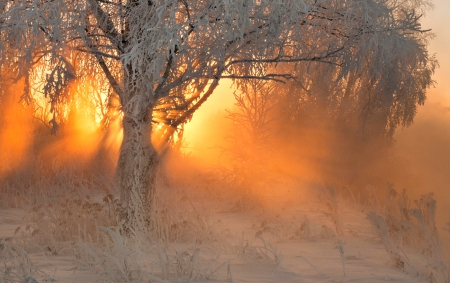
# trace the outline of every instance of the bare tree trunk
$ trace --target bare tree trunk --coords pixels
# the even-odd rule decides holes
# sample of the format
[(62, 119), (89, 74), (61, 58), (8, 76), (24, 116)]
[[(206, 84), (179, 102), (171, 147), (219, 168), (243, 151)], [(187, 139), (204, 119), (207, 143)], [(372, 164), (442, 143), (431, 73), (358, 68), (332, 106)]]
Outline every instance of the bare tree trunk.
[(122, 209), (120, 213), (121, 227), (124, 233), (130, 235), (142, 232), (147, 232), (151, 230), (153, 208), (155, 192), (155, 183), (158, 165), (158, 156), (154, 147), (151, 142), (151, 134), (152, 130), (151, 119), (147, 117), (139, 121), (137, 121), (129, 117), (125, 116), (123, 120), (123, 139), (120, 152), (117, 170), (117, 185), (119, 186)]

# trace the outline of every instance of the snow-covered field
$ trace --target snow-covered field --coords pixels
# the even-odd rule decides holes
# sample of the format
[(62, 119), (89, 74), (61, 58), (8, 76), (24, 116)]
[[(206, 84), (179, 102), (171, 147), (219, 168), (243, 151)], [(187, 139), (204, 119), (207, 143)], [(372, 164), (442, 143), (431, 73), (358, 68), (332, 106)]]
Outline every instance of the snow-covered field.
[[(65, 204), (37, 207), (33, 210), (6, 208), (0, 210), (0, 282), (59, 282), (288, 282), (448, 282), (448, 269), (442, 259), (442, 245), (435, 240), (432, 227), (427, 228), (427, 211), (422, 207), (421, 216), (413, 217), (418, 209), (409, 208), (407, 217), (399, 216), (402, 196), (393, 194), (390, 205), (359, 203), (334, 193), (332, 189), (316, 186), (314, 188), (298, 187), (298, 194), (287, 191), (274, 195), (268, 195), (257, 205), (249, 209), (238, 209), (234, 199), (207, 198), (203, 195), (175, 194), (169, 198), (172, 203), (163, 205), (159, 210), (158, 237), (130, 239), (122, 236), (112, 227), (88, 228), (97, 216), (100, 221), (106, 206), (101, 198), (76, 200), (68, 196)], [(103, 212), (93, 212), (89, 215), (94, 203), (103, 204)], [(75, 225), (60, 220), (62, 219), (80, 222)], [(367, 215), (372, 211), (377, 214), (371, 214), (373, 224)], [(388, 230), (383, 232), (383, 222)]]

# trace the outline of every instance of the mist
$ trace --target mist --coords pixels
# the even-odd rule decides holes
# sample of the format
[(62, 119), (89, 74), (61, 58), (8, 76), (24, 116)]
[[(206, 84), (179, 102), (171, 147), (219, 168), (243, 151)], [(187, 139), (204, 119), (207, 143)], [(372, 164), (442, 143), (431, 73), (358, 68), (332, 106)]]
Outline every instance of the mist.
[(85, 87), (73, 85), (72, 89), (77, 97), (76, 103), (70, 104), (62, 111), (71, 117), (61, 124), (57, 132), (52, 135), (48, 105), (48, 101), (41, 98), (37, 92), (31, 101), (26, 102), (23, 96), (24, 85), (22, 80), (15, 84), (4, 84), (3, 95), (0, 99), (1, 103), (0, 125), (1, 129), (0, 144), (2, 151), (0, 155), (0, 190), (5, 197), (1, 199), (2, 205), (7, 206), (20, 207), (45, 202), (50, 198), (72, 191), (84, 194), (95, 191), (106, 193), (113, 192), (113, 182), (121, 138), (121, 133), (119, 120), (115, 120), (107, 129), (102, 129), (101, 124), (95, 118), (96, 105), (80, 95)]
[(449, 283), (450, 274), (450, 81), (449, 30), (445, 23), (450, 10), (449, 0), (385, 1), (77, 1), (58, 0), (52, 1), (0, 1), (0, 282), (251, 282), (430, 282)]
[[(437, 226), (440, 230), (449, 219), (450, 211), (449, 189), (450, 179), (450, 86), (449, 75), (450, 57), (447, 51), (450, 41), (450, 33), (447, 27), (442, 25), (448, 15), (449, 4), (446, 0), (433, 1), (435, 8), (425, 14), (423, 26), (429, 27), (436, 36), (430, 43), (430, 55), (435, 53), (440, 65), (433, 77), (435, 84), (428, 90), (426, 103), (419, 107), (413, 123), (409, 127), (401, 126), (396, 129), (393, 137), (394, 141), (389, 147), (378, 140), (361, 143), (358, 136), (344, 128), (338, 122), (327, 119), (317, 119), (305, 122), (296, 129), (280, 129), (276, 124), (276, 118), (272, 126), (274, 133), (272, 143), (272, 150), (278, 153), (276, 158), (267, 162), (274, 165), (274, 170), (285, 179), (294, 179), (298, 181), (325, 186), (333, 185), (344, 191), (363, 192), (367, 186), (374, 186), (382, 199), (386, 193), (386, 187), (389, 182), (400, 193), (404, 188), (412, 199), (418, 199), (423, 195), (433, 192), (437, 201)], [(226, 138), (231, 130), (231, 121), (226, 118), (228, 111), (235, 112), (234, 100), (229, 97), (237, 89), (228, 82), (221, 84), (220, 88), (194, 116), (191, 122), (187, 124), (185, 134), (186, 146), (185, 150), (204, 168), (210, 168), (219, 164), (228, 165), (222, 149), (226, 146)]]
[(438, 202), (438, 209), (437, 218), (439, 226), (443, 227), (444, 223), (449, 221), (450, 210), (449, 208), (450, 202), (448, 197), (449, 193), (450, 171), (450, 135), (448, 130), (450, 126), (450, 111), (449, 107), (440, 102), (431, 102), (421, 109), (415, 123), (411, 128), (399, 130), (396, 135), (396, 141), (395, 149), (397, 153), (403, 160), (403, 165), (397, 176), (393, 176), (393, 181), (398, 187), (408, 188), (409, 192), (417, 198), (422, 194), (433, 191)]
[[(438, 200), (438, 224), (440, 228), (448, 221), (449, 205), (446, 201), (450, 173), (450, 135), (448, 129), (450, 125), (450, 109), (445, 103), (445, 70), (445, 60), (436, 76), (443, 84), (438, 81), (437, 88), (429, 92), (429, 99), (419, 112), (411, 127), (397, 128), (393, 144), (387, 145), (384, 140), (373, 138), (364, 139), (353, 124), (344, 124), (327, 116), (327, 110), (315, 107), (305, 112), (296, 123), (288, 123), (281, 118), (284, 114), (282, 108), (269, 111), (267, 118), (267, 136), (253, 140), (247, 144), (233, 144), (243, 133), (233, 133), (235, 126), (229, 114), (239, 112), (233, 95), (238, 87), (229, 80), (223, 80), (214, 94), (186, 125), (183, 137), (175, 147), (160, 157), (163, 161), (161, 172), (165, 179), (179, 182), (196, 179), (200, 182), (213, 179), (218, 187), (222, 186), (229, 191), (233, 187), (235, 199), (245, 195), (267, 205), (274, 196), (288, 198), (294, 195), (299, 198), (306, 193), (308, 187), (335, 187), (342, 195), (357, 194), (367, 198), (367, 187), (373, 188), (380, 199), (385, 197), (387, 184), (392, 184), (399, 193), (404, 188), (413, 199), (419, 199), (421, 195), (433, 192)], [(2, 98), (0, 122), (2, 132), (0, 139), (2, 151), (1, 158), (0, 178), (4, 192), (12, 194), (18, 186), (37, 195), (41, 192), (54, 191), (77, 188), (99, 190), (105, 193), (114, 193), (114, 178), (121, 138), (120, 119), (116, 119), (106, 128), (102, 128), (98, 115), (99, 108), (98, 101), (90, 101), (87, 96), (90, 91), (85, 82), (73, 82), (72, 89), (75, 99), (66, 108), (67, 120), (54, 135), (50, 134), (48, 102), (36, 96), (34, 103), (40, 104), (38, 113), (20, 97), (24, 87), (23, 81), (8, 87)], [(238, 149), (245, 149), (246, 158), (238, 159), (236, 154)], [(240, 185), (228, 184), (229, 179), (246, 179)]]
[(448, 47), (450, 43), (450, 31), (442, 23), (447, 19), (450, 3), (444, 0), (433, 0), (434, 8), (425, 14), (423, 25), (430, 27), (435, 36), (430, 42), (430, 53), (435, 54), (439, 62), (439, 67), (433, 77), (435, 85), (427, 91), (427, 101), (419, 109), (412, 127), (397, 129), (395, 137), (396, 142), (395, 151), (405, 160), (402, 171), (404, 175), (392, 180), (398, 188), (406, 187), (417, 199), (420, 195), (433, 191), (437, 200), (438, 211), (437, 216), (438, 228), (442, 228), (444, 224), (449, 221), (450, 215), (449, 187), (450, 175), (450, 138), (449, 134), (450, 118), (449, 108), (450, 104), (450, 83), (449, 79), (450, 69), (450, 57), (448, 53)]
[[(298, 186), (290, 186), (294, 183), (312, 187), (321, 187), (334, 186), (344, 195), (359, 194), (363, 197), (371, 197), (366, 189), (374, 190), (380, 199), (385, 199), (389, 183), (399, 194), (404, 188), (412, 200), (419, 200), (421, 196), (432, 192), (437, 200), (437, 227), (441, 230), (449, 220), (450, 210), (450, 202), (448, 198), (448, 187), (450, 183), (450, 131), (450, 109), (447, 105), (446, 88), (448, 84), (444, 81), (428, 92), (429, 99), (424, 106), (420, 106), (416, 119), (410, 127), (397, 127), (393, 142), (387, 143), (380, 139), (362, 140), (359, 134), (340, 123), (317, 115), (297, 125), (283, 128), (274, 116), (270, 124), (271, 132), (270, 149), (274, 154), (264, 162), (274, 175), (273, 179), (283, 182), (282, 187), (269, 185), (273, 193), (292, 195), (306, 193)], [(230, 83), (219, 89), (217, 95), (209, 100), (205, 108), (195, 115), (191, 123), (186, 126), (184, 151), (194, 159), (203, 172), (211, 171), (215, 168), (231, 166), (225, 150), (229, 145), (227, 139), (232, 131), (232, 123), (227, 116), (231, 112), (237, 112), (235, 101), (223, 98), (237, 90)], [(438, 72), (438, 77), (447, 70), (442, 67)]]

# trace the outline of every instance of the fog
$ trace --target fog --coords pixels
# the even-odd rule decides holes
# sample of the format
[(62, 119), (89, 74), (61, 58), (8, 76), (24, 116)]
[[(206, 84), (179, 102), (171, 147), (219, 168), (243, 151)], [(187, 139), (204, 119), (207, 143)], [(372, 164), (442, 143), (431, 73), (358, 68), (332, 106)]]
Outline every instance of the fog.
[(445, 102), (435, 102), (429, 101), (420, 111), (413, 126), (410, 128), (398, 131), (396, 135), (397, 142), (395, 148), (399, 155), (403, 157), (405, 161), (405, 168), (401, 171), (402, 175), (393, 180), (400, 187), (408, 188), (411, 194), (416, 197), (429, 191), (434, 192), (435, 196), (438, 201), (438, 210), (437, 219), (440, 227), (449, 220), (450, 210), (449, 188), (450, 180), (450, 108), (445, 106)]
[(431, 54), (436, 54), (440, 66), (433, 77), (436, 82), (435, 87), (427, 91), (427, 100), (424, 106), (420, 107), (413, 125), (408, 128), (398, 129), (395, 136), (396, 142), (396, 151), (407, 160), (404, 176), (397, 180), (398, 187), (407, 187), (416, 198), (427, 191), (433, 191), (438, 202), (438, 209), (437, 220), (440, 227), (450, 219), (450, 132), (450, 57), (448, 50), (450, 43), (450, 31), (445, 24), (450, 8), (450, 2), (443, 0), (437, 0), (433, 2), (435, 8), (427, 13), (422, 26), (431, 28), (436, 37), (430, 43), (429, 49)]
[[(433, 191), (437, 200), (437, 227), (441, 229), (450, 217), (450, 200), (448, 191), (450, 183), (450, 84), (448, 80), (450, 57), (445, 54), (445, 46), (450, 40), (449, 32), (440, 26), (438, 19), (446, 16), (439, 7), (449, 4), (436, 2), (437, 9), (429, 14), (424, 26), (436, 27), (436, 37), (431, 46), (431, 53), (436, 52), (441, 66), (435, 75), (436, 87), (429, 90), (426, 104), (420, 107), (413, 125), (407, 128), (398, 128), (394, 136), (395, 143), (388, 145), (379, 139), (363, 140), (352, 124), (344, 125), (337, 120), (330, 119), (320, 108), (308, 111), (303, 118), (292, 124), (281, 119), (283, 109), (276, 109), (268, 113), (264, 137), (254, 138), (236, 130), (230, 115), (239, 111), (233, 95), (238, 90), (231, 80), (222, 80), (216, 91), (185, 126), (183, 139), (170, 150), (161, 155), (162, 162), (159, 186), (159, 192), (172, 185), (186, 191), (199, 186), (208, 187), (217, 194), (226, 193), (227, 202), (239, 202), (238, 209), (251, 206), (279, 209), (274, 199), (282, 199), (294, 202), (306, 196), (308, 190), (333, 187), (345, 198), (357, 196), (370, 201), (372, 196), (384, 200), (390, 183), (399, 194), (404, 188), (413, 200)], [(0, 189), (6, 197), (0, 203), (4, 206), (26, 206), (46, 201), (45, 197), (54, 197), (63, 192), (117, 194), (114, 188), (114, 179), (121, 139), (120, 118), (116, 118), (106, 128), (100, 123), (99, 100), (89, 99), (89, 79), (71, 84), (71, 92), (74, 97), (61, 111), (67, 118), (55, 135), (50, 134), (48, 102), (38, 93), (33, 93), (34, 103), (28, 104), (20, 97), (25, 85), (20, 81), (8, 87), (1, 99), (0, 125), (1, 129), (0, 142)], [(105, 99), (99, 91), (100, 101)]]
[[(303, 123), (283, 128), (277, 121), (277, 113), (271, 113), (269, 147), (264, 147), (264, 153), (271, 153), (257, 162), (247, 183), (254, 187), (253, 192), (256, 198), (264, 198), (263, 190), (281, 191), (283, 186), (291, 193), (301, 193), (301, 189), (291, 190), (292, 184), (299, 183), (314, 186), (334, 186), (344, 194), (351, 193), (363, 194), (368, 186), (375, 188), (380, 197), (384, 195), (387, 182), (392, 184), (399, 193), (404, 187), (415, 200), (425, 193), (434, 192), (438, 202), (438, 226), (442, 227), (448, 219), (450, 203), (448, 199), (448, 186), (450, 182), (450, 118), (448, 70), (450, 58), (444, 53), (445, 46), (449, 41), (448, 31), (440, 26), (438, 19), (445, 16), (440, 7), (449, 3), (436, 2), (437, 8), (427, 16), (424, 26), (432, 26), (437, 36), (431, 45), (431, 53), (437, 52), (441, 67), (435, 75), (436, 87), (430, 90), (425, 105), (420, 107), (414, 123), (410, 128), (398, 128), (394, 137), (396, 143), (388, 148), (380, 144), (378, 140), (360, 143), (357, 136), (339, 123), (326, 118), (310, 120), (306, 119)], [(59, 178), (85, 178), (96, 184), (102, 183), (101, 191), (113, 192), (113, 181), (121, 138), (119, 119), (115, 120), (107, 130), (101, 128), (95, 103), (83, 96), (86, 85), (74, 83), (73, 87), (77, 102), (68, 105), (66, 111), (70, 118), (55, 135), (51, 135), (47, 117), (43, 112), (48, 111), (45, 100), (38, 100), (42, 113), (31, 114), (32, 108), (23, 102), (20, 94), (25, 86), (20, 82), (8, 89), (8, 95), (3, 96), (1, 107), (0, 122), (1, 128), (0, 145), (3, 150), (0, 157), (2, 161), (0, 173), (4, 186), (23, 186), (36, 191), (36, 182), (44, 180), (40, 187), (44, 188)], [(170, 178), (179, 178), (184, 175), (211, 174), (233, 171), (233, 158), (228, 155), (233, 127), (231, 120), (225, 117), (236, 110), (233, 94), (237, 89), (230, 80), (223, 80), (216, 91), (185, 126), (184, 139), (180, 145), (181, 152), (165, 154), (162, 159), (169, 157), (164, 164), (165, 170)], [(277, 179), (278, 185), (270, 189), (259, 187), (254, 184)], [(262, 157), (257, 144), (253, 143), (245, 148), (252, 148), (252, 155)], [(266, 170), (271, 174), (263, 173), (267, 180), (261, 180), (255, 172)]]
[[(399, 193), (404, 188), (413, 199), (419, 199), (421, 195), (434, 191), (438, 204), (437, 218), (439, 227), (449, 220), (450, 206), (449, 194), (450, 172), (450, 107), (446, 106), (444, 101), (436, 101), (436, 91), (440, 86), (430, 92), (426, 106), (420, 107), (415, 123), (410, 127), (397, 129), (394, 143), (389, 149), (382, 149), (376, 142), (359, 148), (355, 142), (333, 123), (323, 121), (298, 129), (296, 134), (275, 137), (273, 150), (279, 154), (276, 165), (279, 174), (299, 181), (350, 188), (355, 191), (362, 190), (369, 185), (375, 186), (382, 196), (385, 192), (386, 184), (391, 182)], [(231, 125), (225, 117), (228, 113), (217, 105), (225, 106), (228, 110), (233, 111), (233, 102), (220, 100), (229, 89), (222, 88), (217, 96), (207, 102), (212, 106), (200, 112), (186, 128), (186, 142), (184, 150), (192, 156), (205, 169), (227, 164), (222, 154)], [(275, 160), (267, 160), (269, 164)]]
[[(366, 185), (376, 186), (380, 194), (384, 194), (386, 184), (391, 183), (398, 192), (405, 188), (412, 199), (419, 199), (421, 195), (433, 192), (437, 201), (437, 225), (440, 229), (449, 220), (450, 210), (449, 186), (450, 182), (450, 65), (450, 57), (447, 52), (450, 45), (450, 32), (444, 24), (450, 8), (449, 1), (434, 1), (435, 9), (427, 13), (422, 27), (432, 29), (436, 36), (430, 43), (430, 53), (436, 55), (440, 65), (434, 76), (435, 86), (428, 90), (425, 105), (419, 107), (414, 123), (409, 127), (399, 127), (394, 134), (395, 141), (392, 147), (381, 150), (377, 143), (366, 145), (364, 149), (357, 148), (339, 127), (328, 121), (315, 121), (319, 124), (304, 127), (293, 136), (286, 137), (278, 136), (273, 149), (289, 159), (277, 160), (277, 166), (285, 174), (298, 180), (358, 190), (363, 190)], [(230, 122), (225, 118), (227, 111), (233, 111), (234, 101), (230, 97), (234, 90), (230, 82), (222, 82), (218, 90), (194, 116), (193, 120), (186, 126), (186, 151), (207, 168), (224, 162), (221, 153), (225, 138), (230, 130)]]
[[(4, 94), (0, 99), (0, 125), (1, 129), (0, 140), (0, 146), (2, 150), (0, 154), (0, 189), (5, 197), (1, 199), (0, 204), (7, 207), (14, 206), (20, 207), (43, 202), (48, 197), (53, 197), (74, 190), (85, 193), (91, 191), (113, 192), (112, 184), (121, 138), (121, 132), (118, 119), (112, 123), (108, 129), (101, 129), (100, 124), (95, 118), (96, 104), (83, 96), (84, 86), (73, 83), (71, 90), (76, 98), (61, 111), (70, 118), (63, 122), (55, 134), (51, 134), (51, 128), (49, 111), (49, 103), (38, 93), (34, 93), (33, 100), (26, 103), (22, 96), (24, 87), (23, 80), (4, 88)], [(11, 202), (11, 196), (14, 196), (14, 202)]]
[[(116, 173), (123, 133), (119, 106), (107, 84), (89, 77), (74, 77), (53, 113), (57, 113), (58, 129), (52, 127), (51, 100), (43, 95), (42, 82), (30, 82), (30, 97), (24, 96), (25, 81), (0, 80), (0, 265), (5, 266), (5, 272), (0, 272), (0, 279), (15, 276), (25, 283), (33, 270), (30, 258), (54, 277), (57, 269), (73, 282), (80, 273), (88, 271), (90, 281), (128, 282), (138, 280), (186, 281), (209, 280), (241, 282), (260, 282), (258, 276), (264, 272), (264, 282), (333, 281), (408, 282), (419, 281), (447, 282), (450, 274), (450, 108), (450, 30), (444, 25), (450, 12), (450, 1), (436, 0), (435, 7), (424, 18), (423, 27), (432, 29), (436, 36), (430, 45), (430, 54), (435, 53), (441, 67), (434, 73), (435, 87), (428, 90), (426, 104), (419, 106), (414, 122), (408, 127), (398, 127), (392, 137), (387, 127), (393, 125), (387, 103), (363, 117), (360, 86), (368, 87), (367, 96), (373, 95), (370, 75), (354, 84), (365, 72), (350, 73), (336, 84), (328, 84), (336, 79), (339, 68), (322, 69), (318, 62), (299, 64), (297, 76), (307, 82), (299, 96), (288, 96), (298, 91), (287, 84), (252, 85), (256, 80), (247, 80), (245, 85), (223, 78), (213, 94), (167, 144), (161, 137), (170, 132), (168, 126), (153, 120), (154, 134), (152, 138), (160, 161), (155, 182), (156, 194), (146, 200), (131, 190), (132, 205), (151, 207), (143, 222), (134, 223), (143, 231), (127, 230), (128, 216), (121, 203)], [(187, 103), (184, 96), (180, 108), (160, 109), (158, 114), (178, 117), (197, 97)], [(258, 91), (246, 105), (245, 94), (251, 94), (252, 88)], [(138, 163), (130, 167), (137, 172), (147, 165)], [(139, 177), (131, 176), (129, 183), (142, 181)], [(13, 73), (2, 69), (4, 78)], [(57, 281), (39, 271), (48, 280)], [(435, 199), (438, 203), (435, 221)], [(283, 254), (287, 260), (282, 266)]]
[[(395, 146), (381, 149), (377, 142), (368, 143), (361, 147), (338, 123), (324, 119), (298, 125), (296, 129), (280, 129), (276, 127), (276, 119), (272, 125), (273, 137), (271, 150), (276, 153), (267, 160), (271, 171), (293, 181), (319, 183), (327, 186), (331, 185), (348, 190), (360, 191), (367, 185), (376, 186), (381, 193), (386, 183), (393, 183), (397, 190), (405, 188), (416, 197), (433, 190), (439, 200), (439, 220), (441, 224), (447, 220), (442, 207), (450, 207), (445, 203), (449, 181), (450, 134), (448, 130), (450, 125), (448, 68), (450, 60), (446, 52), (450, 41), (449, 30), (442, 24), (450, 9), (448, 1), (434, 1), (435, 10), (428, 12), (423, 23), (424, 28), (430, 27), (436, 35), (430, 46), (430, 53), (436, 53), (441, 66), (435, 74), (436, 88), (429, 91), (425, 106), (420, 107), (414, 123), (410, 128), (397, 129), (395, 136)], [(121, 137), (119, 124), (116, 120), (109, 130), (100, 129), (95, 107), (82, 93), (89, 86), (76, 85), (77, 105), (69, 106), (70, 122), (62, 127), (56, 135), (49, 135), (49, 117), (44, 114), (34, 113), (34, 118), (30, 115), (31, 107), (24, 104), (19, 95), (25, 86), (20, 82), (8, 90), (9, 95), (2, 95), (0, 118), (1, 131), (0, 140), (2, 165), (0, 173), (4, 183), (19, 176), (37, 176), (53, 170), (54, 175), (59, 167), (71, 166), (81, 173), (88, 174), (101, 171), (111, 179), (114, 174)], [(229, 169), (231, 162), (224, 152), (227, 147), (226, 140), (233, 128), (225, 110), (234, 111), (233, 93), (235, 89), (230, 80), (223, 80), (215, 93), (200, 109), (186, 126), (182, 151), (192, 157), (196, 166), (206, 173), (220, 166)], [(41, 99), (40, 111), (48, 111), (46, 101)], [(41, 171), (30, 174), (34, 170)], [(101, 165), (95, 162), (106, 163)]]

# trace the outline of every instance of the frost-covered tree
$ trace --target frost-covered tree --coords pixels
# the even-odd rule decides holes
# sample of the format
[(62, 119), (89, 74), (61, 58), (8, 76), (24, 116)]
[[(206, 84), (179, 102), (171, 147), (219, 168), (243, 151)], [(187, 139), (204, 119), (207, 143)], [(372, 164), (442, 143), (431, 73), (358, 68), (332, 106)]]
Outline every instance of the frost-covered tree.
[[(282, 1), (262, 0), (258, 1), (242, 0), (24, 0), (16, 1), (0, 0), (0, 57), (2, 69), (13, 74), (16, 80), (24, 76), (29, 84), (39, 80), (44, 82), (42, 91), (50, 103), (53, 116), (51, 123), (56, 130), (62, 112), (57, 108), (68, 101), (70, 83), (85, 76), (92, 76), (107, 82), (109, 89), (119, 97), (123, 118), (124, 135), (117, 170), (117, 182), (123, 207), (121, 216), (126, 228), (136, 229), (151, 227), (152, 205), (155, 190), (154, 183), (159, 155), (150, 140), (154, 123), (165, 123), (168, 127), (162, 138), (164, 142), (179, 125), (187, 120), (213, 92), (222, 78), (241, 80), (257, 79), (278, 81), (293, 78), (291, 71), (298, 63), (311, 61), (339, 66), (343, 75), (361, 67), (368, 53), (380, 50), (395, 55), (403, 46), (390, 45), (391, 49), (382, 48), (392, 40), (412, 37), (421, 30), (415, 7), (411, 3), (419, 1), (353, 0), (286, 0)], [(248, 71), (256, 66), (263, 71), (255, 75)], [(375, 73), (384, 71), (376, 65), (369, 69)], [(287, 69), (276, 68), (277, 64), (292, 65)], [(396, 9), (398, 4), (405, 9)], [(44, 64), (45, 68), (35, 68)]]
[[(282, 96), (280, 108), (287, 121), (318, 120), (335, 120), (352, 131), (353, 135), (366, 140), (381, 139), (388, 142), (392, 140), (396, 128), (400, 126), (408, 126), (412, 123), (417, 111), (417, 107), (425, 102), (427, 88), (433, 85), (432, 75), (437, 63), (433, 56), (429, 56), (426, 47), (427, 35), (418, 34), (414, 36), (385, 38), (383, 46), (373, 46), (365, 51), (364, 58), (359, 68), (343, 73), (341, 66), (320, 64), (316, 62), (307, 62), (299, 65), (292, 73), (297, 79), (279, 87)], [(399, 50), (391, 53), (390, 50)]]

